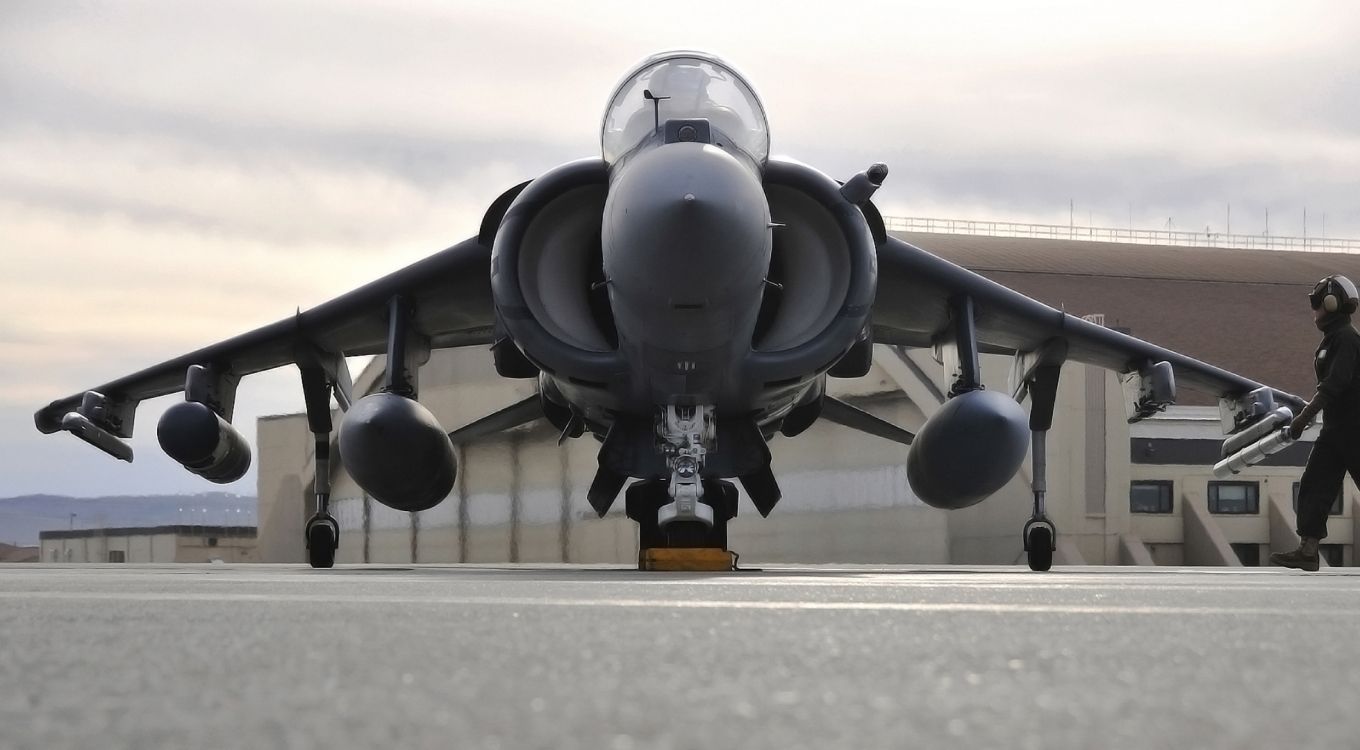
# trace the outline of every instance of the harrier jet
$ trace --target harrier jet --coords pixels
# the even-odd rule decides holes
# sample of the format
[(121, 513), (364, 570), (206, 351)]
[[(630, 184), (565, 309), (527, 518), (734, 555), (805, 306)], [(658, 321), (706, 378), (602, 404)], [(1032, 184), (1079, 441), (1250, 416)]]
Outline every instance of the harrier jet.
[[(337, 443), (344, 468), (373, 498), (395, 509), (420, 512), (448, 497), (457, 471), (454, 444), (544, 418), (567, 439), (590, 435), (601, 443), (588, 501), (603, 515), (623, 492), (628, 516), (639, 524), (640, 548), (725, 547), (740, 484), (762, 516), (782, 497), (766, 443), (776, 434), (794, 438), (820, 418), (905, 444), (908, 481), (915, 495), (930, 506), (956, 510), (982, 501), (1013, 478), (1028, 454), (1033, 462), (1033, 516), (1021, 531), (1032, 569), (1050, 567), (1057, 531), (1045, 514), (1045, 448), (1061, 366), (1071, 360), (1123, 372), (1135, 421), (1173, 402), (1176, 382), (1220, 395), (1227, 433), (1241, 433), (1279, 406), (1299, 406), (1299, 398), (1059, 311), (889, 236), (871, 198), (889, 173), (877, 163), (841, 182), (809, 166), (770, 155), (770, 131), (760, 99), (738, 71), (712, 55), (683, 51), (651, 56), (626, 75), (610, 97), (602, 119), (600, 155), (568, 163), (506, 191), (490, 204), (477, 235), (313, 309), (52, 403), (35, 414), (39, 431), (71, 433), (128, 462), (136, 408), (143, 400), (183, 390), (186, 399), (167, 410), (156, 428), (161, 448), (190, 471), (217, 483), (236, 481), (249, 469), (250, 449), (231, 423), (236, 386), (243, 376), (290, 364), (298, 366), (317, 463), (314, 512), (304, 530), (312, 566), (331, 567), (341, 531), (328, 509), (333, 396), (343, 412)], [(931, 348), (952, 374), (947, 403), (914, 434), (827, 395), (827, 380), (866, 375), (874, 344)], [(449, 433), (419, 401), (418, 369), (435, 347), (489, 347), (499, 376), (537, 380), (537, 394)], [(344, 357), (378, 354), (388, 358), (382, 389), (355, 401)], [(983, 389), (978, 368), (982, 352), (1014, 357), (1010, 392)]]

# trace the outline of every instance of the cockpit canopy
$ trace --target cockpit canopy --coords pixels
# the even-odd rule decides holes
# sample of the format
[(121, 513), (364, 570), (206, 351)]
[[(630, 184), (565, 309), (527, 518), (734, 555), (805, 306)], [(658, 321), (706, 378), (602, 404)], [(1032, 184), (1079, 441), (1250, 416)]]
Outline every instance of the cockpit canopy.
[[(743, 77), (724, 62), (708, 54), (689, 51), (660, 53), (645, 60), (632, 70), (615, 89), (605, 113), (602, 129), (602, 149), (604, 161), (611, 166), (654, 133), (658, 121), (663, 124), (668, 120), (703, 118), (709, 120), (715, 144), (737, 147), (762, 166), (769, 155), (768, 122), (759, 99)], [(655, 101), (645, 97), (643, 92), (650, 92)]]

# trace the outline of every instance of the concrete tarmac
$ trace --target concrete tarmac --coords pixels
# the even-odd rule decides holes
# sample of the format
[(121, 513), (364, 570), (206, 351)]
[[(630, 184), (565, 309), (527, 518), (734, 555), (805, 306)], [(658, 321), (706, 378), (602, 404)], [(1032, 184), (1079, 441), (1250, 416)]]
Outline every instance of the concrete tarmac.
[(1343, 568), (1306, 575), (1277, 569), (1066, 568), (1039, 575), (1020, 568), (798, 568), (718, 574), (663, 574), (594, 567), (363, 566), (316, 571), (296, 566), (84, 566), (0, 565), (0, 748), (24, 748), (681, 748), (1345, 748), (1360, 745), (1360, 575)]

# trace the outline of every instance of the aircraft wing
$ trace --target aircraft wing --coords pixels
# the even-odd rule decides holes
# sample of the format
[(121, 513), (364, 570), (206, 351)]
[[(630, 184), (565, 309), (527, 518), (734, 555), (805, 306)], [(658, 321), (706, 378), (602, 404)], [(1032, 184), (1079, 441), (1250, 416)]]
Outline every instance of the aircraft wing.
[[(400, 295), (411, 306), (413, 326), (435, 348), (493, 343), (494, 315), (490, 286), (490, 248), (473, 237), (339, 297), (293, 316), (92, 388), (125, 414), (119, 436), (131, 437), (131, 414), (139, 401), (183, 390), (188, 368), (193, 365), (211, 366), (235, 378), (296, 362), (299, 357), (368, 355), (385, 352), (387, 346), (389, 301)], [(44, 434), (61, 430), (63, 417), (81, 405), (83, 393), (57, 400), (35, 413), (35, 424)]]
[[(947, 334), (950, 324), (949, 300), (965, 294), (973, 300), (979, 350), (985, 353), (1035, 352), (1050, 339), (1059, 338), (1067, 342), (1067, 359), (1125, 373), (1138, 370), (1145, 364), (1165, 361), (1172, 365), (1177, 383), (1224, 397), (1240, 397), (1262, 386), (1252, 380), (1195, 359), (1065, 313), (891, 236), (878, 247), (879, 274), (877, 296), (873, 311), (874, 340), (878, 343), (928, 348)], [(1305, 401), (1294, 395), (1272, 389), (1277, 403), (1291, 406), (1296, 413)]]

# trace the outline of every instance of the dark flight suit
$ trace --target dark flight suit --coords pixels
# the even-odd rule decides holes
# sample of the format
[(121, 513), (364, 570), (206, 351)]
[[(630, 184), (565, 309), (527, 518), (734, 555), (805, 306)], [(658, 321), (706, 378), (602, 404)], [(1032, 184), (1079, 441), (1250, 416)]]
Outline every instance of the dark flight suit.
[(1327, 534), (1326, 522), (1329, 511), (1341, 490), (1345, 474), (1349, 472), (1353, 480), (1360, 486), (1360, 334), (1352, 326), (1347, 316), (1327, 326), (1315, 356), (1315, 371), (1319, 384), (1317, 393), (1323, 397), (1323, 426), (1310, 455), (1300, 482), (1297, 513), (1299, 537), (1325, 538)]

